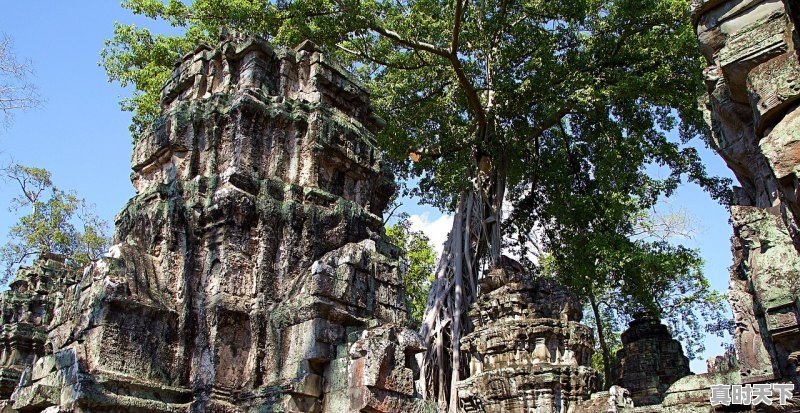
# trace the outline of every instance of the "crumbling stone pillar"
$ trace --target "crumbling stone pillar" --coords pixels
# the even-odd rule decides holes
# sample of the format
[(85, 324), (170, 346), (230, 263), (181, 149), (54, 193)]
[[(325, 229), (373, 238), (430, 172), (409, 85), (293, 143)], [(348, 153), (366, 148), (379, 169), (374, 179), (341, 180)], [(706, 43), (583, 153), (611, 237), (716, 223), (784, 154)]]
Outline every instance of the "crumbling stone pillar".
[(681, 378), (691, 374), (688, 358), (684, 355), (681, 343), (674, 339), (665, 325), (661, 324), (659, 318), (647, 313), (640, 313), (635, 315), (627, 330), (623, 332), (621, 337), (623, 348), (618, 351), (611, 369), (612, 382), (628, 390), (635, 406), (656, 405), (662, 402), (664, 394), (669, 386)]
[(469, 317), (474, 326), (474, 331), (461, 339), (462, 352), (469, 355), (470, 377), (458, 384), (458, 396), (465, 412), (507, 413), (540, 412), (580, 412), (579, 403), (587, 399), (598, 386), (599, 374), (589, 366), (593, 350), (591, 330), (580, 323), (582, 306), (564, 287), (545, 279), (533, 279), (513, 268), (493, 268), (480, 283), (481, 295), (469, 311)]

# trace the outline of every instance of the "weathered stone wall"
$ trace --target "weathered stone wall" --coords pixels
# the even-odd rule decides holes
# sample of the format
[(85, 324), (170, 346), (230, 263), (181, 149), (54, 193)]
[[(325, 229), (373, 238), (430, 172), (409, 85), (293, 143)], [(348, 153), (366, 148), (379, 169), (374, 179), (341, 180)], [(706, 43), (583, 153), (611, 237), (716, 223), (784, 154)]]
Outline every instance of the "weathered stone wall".
[(800, 276), (800, 236), (797, 230), (800, 214), (798, 171), (800, 164), (799, 140), (800, 66), (797, 51), (797, 2), (790, 0), (695, 0), (693, 4), (694, 21), (701, 49), (709, 65), (705, 72), (708, 94), (706, 115), (712, 131), (711, 144), (735, 174), (741, 186), (735, 189), (735, 201), (731, 209), (733, 263), (729, 296), (736, 324), (735, 343), (737, 357), (736, 368), (723, 372), (717, 371), (679, 381), (669, 391), (664, 404), (675, 411), (680, 411), (680, 398), (691, 400), (696, 411), (709, 411), (696, 388), (706, 390), (713, 383), (755, 383), (791, 381), (800, 385), (793, 361), (800, 350), (800, 315), (797, 305)]
[(580, 403), (586, 401), (599, 384), (598, 373), (589, 366), (593, 349), (592, 333), (589, 328), (579, 323), (582, 315), (580, 303), (563, 287), (545, 279), (532, 280), (529, 274), (521, 273), (511, 268), (494, 268), (480, 283), (481, 295), (469, 311), (469, 318), (475, 330), (461, 339), (461, 350), (470, 357), (470, 377), (458, 384), (458, 396), (465, 412), (507, 413), (538, 412), (581, 412)]
[(797, 224), (800, 213), (797, 173), (800, 163), (798, 119), (800, 112), (796, 109), (800, 96), (800, 68), (795, 41), (797, 33), (792, 22), (792, 2), (740, 0), (736, 1), (695, 1), (694, 12), (697, 35), (709, 66), (706, 70), (708, 90), (708, 117), (712, 130), (712, 143), (734, 173), (742, 186), (736, 189), (735, 205), (731, 207), (734, 234), (733, 239), (734, 264), (731, 268), (731, 286), (730, 297), (736, 323), (736, 344), (742, 381), (746, 383), (798, 379), (788, 355), (800, 349), (800, 332), (796, 302), (800, 277)]
[(63, 296), (62, 290), (76, 283), (65, 267), (63, 258), (51, 255), (42, 255), (30, 267), (26, 266), (21, 267), (5, 292), (0, 296), (0, 323), (2, 327), (0, 338), (0, 399), (8, 399), (24, 376), (30, 376), (30, 366), (47, 352), (52, 352), (52, 348), (46, 348), (47, 327), (54, 316), (58, 316)]
[(640, 313), (635, 316), (629, 327), (621, 336), (623, 348), (617, 351), (611, 370), (611, 382), (628, 390), (635, 406), (656, 405), (662, 402), (665, 393), (671, 384), (684, 377), (691, 374), (688, 358), (684, 355), (681, 343), (674, 339), (666, 326), (660, 323), (658, 318), (646, 313)]
[(76, 285), (62, 291), (63, 303), (47, 329), (46, 341), (54, 353), (34, 362), (31, 377), (16, 390), (12, 407), (21, 410), (148, 412), (411, 412), (429, 409), (416, 395), (413, 383), (418, 371), (412, 354), (422, 351), (416, 334), (404, 328), (408, 315), (394, 248), (383, 240), (380, 215), (393, 191), (392, 177), (383, 168), (373, 135), (383, 124), (371, 111), (367, 92), (307, 41), (293, 50), (275, 49), (260, 39), (226, 41), (214, 48), (202, 46), (181, 60), (162, 92), (162, 116), (152, 132), (134, 144), (132, 181), (138, 193), (116, 218), (115, 244), (107, 256), (86, 272)]

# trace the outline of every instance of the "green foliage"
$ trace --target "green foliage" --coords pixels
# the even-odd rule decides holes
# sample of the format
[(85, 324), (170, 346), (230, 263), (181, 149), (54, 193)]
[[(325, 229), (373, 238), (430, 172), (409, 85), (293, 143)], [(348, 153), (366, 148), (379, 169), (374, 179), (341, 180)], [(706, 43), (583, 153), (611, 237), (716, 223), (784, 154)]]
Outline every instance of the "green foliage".
[[(702, 272), (703, 262), (697, 251), (673, 244), (659, 234), (649, 233), (642, 239), (640, 230), (654, 231), (651, 222), (640, 223), (650, 218), (639, 210), (638, 213), (622, 214), (616, 222), (604, 220), (609, 214), (594, 218), (586, 225), (581, 221), (588, 217), (578, 213), (571, 226), (564, 225), (569, 221), (565, 218), (558, 219), (559, 224), (544, 231), (550, 234), (546, 239), (548, 253), (543, 260), (543, 273), (557, 278), (586, 300), (593, 299), (598, 305), (599, 315), (592, 314), (591, 323), (598, 329), (595, 317), (599, 316), (609, 349), (619, 347), (616, 337), (625, 329), (633, 314), (643, 311), (649, 311), (661, 318), (670, 328), (675, 338), (682, 342), (684, 350), (691, 360), (705, 350), (705, 333), (721, 335), (730, 331), (731, 321), (726, 317), (725, 298), (712, 289)], [(597, 342), (599, 352), (602, 344)]]
[[(103, 52), (103, 63), (111, 80), (136, 87), (134, 96), (122, 103), (125, 109), (134, 111), (133, 132), (145, 131), (157, 114), (159, 88), (178, 57), (202, 42), (212, 43), (225, 32), (263, 35), (276, 44), (293, 46), (306, 38), (314, 40), (363, 80), (373, 93), (373, 105), (390, 122), (379, 138), (401, 180), (415, 178), (419, 184), (410, 191), (424, 201), (443, 208), (452, 208), (458, 193), (471, 185), (477, 154), (488, 154), (505, 178), (519, 215), (530, 216), (539, 203), (557, 204), (573, 193), (560, 188), (573, 168), (587, 175), (621, 176), (623, 183), (605, 182), (622, 202), (633, 195), (649, 201), (661, 194), (670, 195), (685, 176), (707, 189), (716, 199), (728, 200), (727, 181), (708, 177), (695, 150), (668, 140), (664, 131), (679, 128), (684, 142), (705, 134), (705, 126), (696, 103), (702, 91), (702, 63), (689, 18), (689, 0), (540, 1), (536, 0), (484, 0), (475, 2), (432, 0), (401, 2), (334, 0), (204, 0), (192, 1), (126, 0), (121, 4), (132, 11), (182, 29), (184, 34), (172, 36), (156, 35), (143, 28), (119, 24)], [(653, 180), (644, 173), (644, 166), (653, 163), (667, 167), (671, 173), (665, 180)], [(530, 234), (529, 225), (507, 225), (510, 232)], [(599, 207), (596, 201), (583, 207)], [(545, 214), (532, 215), (541, 221)]]
[[(122, 100), (121, 109), (134, 112), (130, 129), (135, 140), (150, 127), (159, 114), (160, 91), (179, 58), (190, 52), (200, 44), (214, 44), (223, 35), (234, 32), (265, 35), (281, 21), (296, 20), (292, 13), (281, 11), (282, 5), (260, 0), (198, 0), (187, 2), (172, 0), (165, 1), (153, 0), (124, 0), (121, 6), (137, 14), (156, 20), (162, 20), (180, 31), (179, 35), (156, 34), (147, 28), (115, 23), (114, 36), (106, 41), (101, 56), (101, 62), (110, 80), (119, 82), (121, 86), (134, 86), (133, 96)], [(305, 31), (290, 25), (272, 40), (281, 43), (303, 40)], [(323, 23), (332, 26), (339, 19), (331, 19)], [(314, 5), (307, 5), (312, 10)]]
[(130, 129), (134, 137), (142, 133), (153, 123), (159, 113), (160, 89), (168, 78), (175, 63), (181, 55), (191, 51), (202, 38), (153, 35), (147, 28), (138, 28), (132, 25), (123, 25), (116, 23), (114, 33), (114, 38), (106, 41), (106, 46), (101, 55), (103, 65), (110, 80), (118, 81), (122, 87), (134, 85), (134, 95), (121, 101), (121, 109), (133, 112), (133, 119)]
[(0, 261), (3, 267), (2, 281), (6, 282), (14, 273), (19, 266), (28, 262), (37, 255), (50, 253), (64, 256), (67, 264), (75, 268), (80, 268), (97, 259), (107, 246), (108, 239), (105, 233), (107, 224), (96, 216), (91, 206), (73, 192), (60, 190), (53, 185), (50, 172), (44, 169), (15, 164), (4, 168), (0, 172), (5, 181), (17, 185), (20, 193), (12, 199), (9, 210), (14, 213), (21, 214), (18, 221), (10, 227), (7, 244), (0, 246)]
[(401, 268), (404, 286), (408, 297), (412, 319), (419, 324), (425, 310), (427, 295), (434, 276), (436, 254), (426, 235), (420, 231), (413, 231), (407, 214), (401, 214), (397, 223), (386, 227), (386, 234), (390, 241), (401, 249)]
[[(214, 42), (221, 34), (232, 31), (264, 35), (274, 43), (292, 46), (307, 37), (315, 40), (363, 79), (373, 92), (378, 110), (391, 122), (380, 138), (383, 147), (388, 151), (401, 178), (421, 177), (414, 193), (435, 206), (452, 206), (453, 195), (468, 185), (476, 149), (508, 163), (510, 188), (527, 188), (552, 161), (542, 145), (560, 144), (557, 134), (546, 133), (566, 123), (571, 138), (604, 156), (606, 146), (622, 139), (633, 150), (629, 157), (618, 158), (621, 168), (640, 168), (648, 161), (670, 166), (674, 172), (659, 190), (671, 191), (683, 173), (712, 190), (719, 199), (727, 196), (722, 184), (707, 177), (694, 150), (669, 142), (661, 130), (679, 126), (686, 141), (699, 134), (704, 127), (695, 103), (702, 90), (702, 67), (688, 13), (689, 0), (605, 1), (486, 1), (474, 2), (417, 0), (409, 2), (330, 0), (302, 0), (271, 2), (260, 0), (201, 0), (185, 3), (180, 1), (125, 0), (122, 7), (182, 29), (185, 34), (173, 36), (156, 35), (143, 28), (119, 24), (103, 52), (103, 62), (110, 79), (135, 86), (136, 94), (122, 105), (135, 113), (133, 131), (142, 132), (156, 116), (159, 88), (178, 57), (202, 42)], [(407, 161), (409, 151), (419, 155), (417, 163)], [(458, 10), (458, 30), (453, 30)]]

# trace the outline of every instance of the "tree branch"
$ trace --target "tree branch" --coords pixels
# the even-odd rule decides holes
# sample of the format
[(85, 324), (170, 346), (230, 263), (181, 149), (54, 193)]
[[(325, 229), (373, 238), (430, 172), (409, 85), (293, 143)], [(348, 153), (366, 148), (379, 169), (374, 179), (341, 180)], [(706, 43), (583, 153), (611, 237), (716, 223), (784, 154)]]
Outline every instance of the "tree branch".
[(478, 125), (479, 136), (481, 136), (485, 130), (487, 123), (485, 111), (480, 101), (480, 99), (476, 91), (467, 77), (459, 60), (457, 54), (453, 54), (448, 57), (456, 74), (459, 84), (465, 92), (468, 102), (476, 118)]
[(382, 66), (383, 66), (399, 70), (417, 70), (430, 65), (426, 62), (422, 61), (420, 64), (412, 66), (407, 66), (389, 62), (375, 57), (375, 56), (370, 55), (367, 49), (361, 50), (353, 50), (340, 45), (341, 44), (336, 44), (336, 47), (345, 52)]
[(562, 119), (569, 114), (572, 113), (572, 104), (567, 104), (558, 111), (552, 114), (542, 122), (535, 126), (532, 130), (529, 136), (526, 140), (528, 142), (532, 140), (538, 139), (546, 130), (558, 124), (560, 124)]
[(455, 0), (456, 4), (455, 9), (454, 23), (452, 37), (450, 55), (457, 55), (459, 40), (460, 30), (462, 21), (463, 13), (464, 12), (463, 7), (462, 0)]
[[(465, 93), (470, 107), (477, 121), (479, 137), (482, 136), (486, 128), (486, 114), (479, 97), (475, 89), (467, 77), (458, 57), (457, 48), (458, 36), (454, 33), (455, 48), (449, 51), (443, 48), (430, 43), (404, 38), (395, 31), (385, 28), (373, 21), (367, 26), (372, 30), (385, 37), (413, 50), (424, 51), (448, 59), (457, 77), (459, 84)], [(461, 17), (457, 17), (454, 27), (460, 29), (460, 24)], [(460, 16), (463, 6), (458, 6), (458, 13)]]
[(402, 37), (396, 32), (385, 28), (373, 22), (369, 24), (369, 28), (385, 37), (395, 41), (402, 45), (412, 49), (425, 51), (442, 57), (449, 58), (450, 54), (447, 50), (432, 44), (411, 39), (406, 39)]

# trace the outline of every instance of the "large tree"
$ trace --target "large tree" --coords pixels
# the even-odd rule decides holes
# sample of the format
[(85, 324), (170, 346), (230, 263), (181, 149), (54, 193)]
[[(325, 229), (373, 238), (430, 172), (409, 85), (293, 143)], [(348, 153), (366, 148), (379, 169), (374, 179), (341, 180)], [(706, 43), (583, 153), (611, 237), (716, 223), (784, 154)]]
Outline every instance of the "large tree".
[(620, 332), (626, 329), (631, 316), (639, 312), (648, 312), (666, 321), (674, 336), (683, 343), (687, 356), (691, 359), (704, 350), (705, 333), (723, 335), (730, 327), (725, 316), (724, 297), (711, 289), (702, 271), (702, 261), (696, 251), (662, 241), (632, 240), (623, 234), (595, 229), (574, 228), (562, 229), (564, 238), (546, 241), (549, 254), (544, 257), (543, 273), (558, 279), (570, 287), (587, 305), (590, 323), (595, 330), (601, 369), (607, 387), (614, 384), (610, 369), (615, 351), (619, 347), (618, 337)]
[[(523, 239), (513, 243), (524, 257), (528, 234), (538, 235), (535, 244), (547, 255), (545, 272), (560, 279), (587, 303), (599, 347), (607, 385), (613, 384), (609, 372), (614, 349), (609, 337), (625, 328), (632, 313), (649, 311), (665, 319), (692, 357), (702, 350), (703, 333), (724, 333), (724, 299), (711, 289), (702, 271), (702, 261), (696, 251), (674, 244), (674, 235), (685, 235), (687, 228), (680, 226), (680, 216), (653, 215), (651, 211), (660, 195), (670, 195), (681, 181), (677, 171), (686, 171), (723, 200), (728, 194), (724, 181), (708, 178), (699, 166), (700, 161), (692, 147), (677, 153), (677, 148), (666, 145), (638, 142), (634, 138), (617, 136), (615, 123), (592, 119), (581, 125), (579, 119), (573, 118), (567, 128), (556, 128), (548, 132), (553, 138), (542, 142), (535, 166), (538, 182), (534, 185), (516, 187), (511, 193), (517, 207), (506, 220), (508, 232)], [(674, 173), (663, 180), (653, 180), (642, 167), (651, 157), (646, 151), (665, 150), (673, 153), (663, 157)], [(645, 141), (662, 138), (659, 130), (653, 130)], [(634, 117), (625, 126), (636, 126)], [(586, 127), (583, 133), (574, 132)]]
[[(455, 220), (430, 292), (421, 331), (426, 346), (424, 395), (452, 411), (457, 410), (456, 384), (466, 373), (458, 342), (469, 325), (463, 314), (476, 297), (480, 269), (500, 258), (504, 230), (529, 232), (539, 228), (554, 228), (547, 237), (571, 242), (566, 231), (577, 226), (557, 219), (578, 220), (577, 228), (591, 226), (595, 217), (648, 208), (663, 194), (669, 194), (684, 176), (709, 188), (718, 199), (726, 196), (720, 181), (708, 178), (695, 151), (667, 138), (666, 131), (678, 128), (683, 142), (702, 135), (702, 120), (695, 103), (702, 90), (702, 68), (690, 22), (688, 0), (410, 0), (392, 2), (379, 0), (199, 0), (193, 1), (127, 0), (122, 5), (134, 11), (185, 29), (184, 36), (155, 35), (147, 29), (120, 24), (104, 51), (104, 64), (111, 79), (136, 86), (137, 92), (124, 106), (134, 111), (134, 133), (142, 133), (157, 114), (157, 91), (176, 59), (200, 41), (212, 42), (229, 31), (264, 35), (275, 43), (293, 45), (306, 38), (314, 40), (361, 77), (373, 93), (376, 107), (390, 122), (379, 138), (401, 178), (417, 178), (418, 185), (410, 191), (433, 205), (455, 212)], [(669, 167), (670, 175), (662, 181), (649, 178), (643, 168), (651, 162)], [(508, 198), (516, 214), (507, 224), (501, 212)], [(573, 214), (552, 214), (553, 208), (561, 208)], [(601, 191), (584, 191), (586, 185), (597, 185)], [(603, 194), (600, 199), (590, 199), (591, 192)]]
[(10, 227), (7, 242), (0, 246), (0, 264), (2, 268), (0, 283), (5, 283), (14, 273), (19, 266), (31, 261), (35, 257), (46, 254), (55, 254), (64, 257), (66, 265), (77, 271), (89, 263), (98, 259), (108, 246), (107, 223), (95, 214), (93, 206), (71, 191), (64, 191), (54, 186), (50, 172), (44, 169), (15, 164), (0, 169), (0, 178), (7, 186), (16, 187), (17, 195), (11, 200), (9, 211), (19, 215), (18, 221)]

